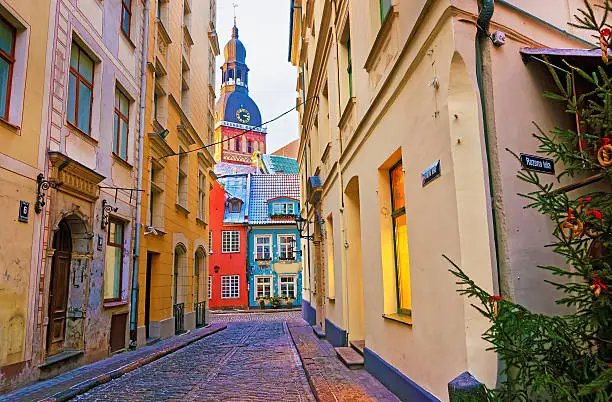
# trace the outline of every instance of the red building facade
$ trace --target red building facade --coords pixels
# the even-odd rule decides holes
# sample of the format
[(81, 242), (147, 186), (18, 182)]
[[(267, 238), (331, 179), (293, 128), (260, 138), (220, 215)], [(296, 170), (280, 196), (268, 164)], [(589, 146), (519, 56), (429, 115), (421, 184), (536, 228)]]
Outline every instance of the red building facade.
[(209, 257), (209, 305), (211, 309), (248, 308), (248, 294), (246, 270), (247, 262), (247, 243), (245, 214), (246, 186), (248, 175), (236, 175), (222, 178), (214, 182), (213, 189), (210, 195), (210, 236), (209, 240), (211, 253)]

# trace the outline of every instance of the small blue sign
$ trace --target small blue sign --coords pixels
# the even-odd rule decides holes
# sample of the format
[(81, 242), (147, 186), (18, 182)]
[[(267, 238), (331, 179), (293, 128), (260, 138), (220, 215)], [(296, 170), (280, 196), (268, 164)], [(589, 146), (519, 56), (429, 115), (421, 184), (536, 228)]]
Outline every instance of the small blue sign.
[(422, 179), (422, 185), (423, 187), (441, 175), (440, 160), (438, 160), (424, 171), (421, 173)]
[(29, 202), (24, 201), (20, 201), (20, 203), (18, 219), (19, 222), (27, 223), (28, 222), (29, 210), (29, 206), (30, 206)]

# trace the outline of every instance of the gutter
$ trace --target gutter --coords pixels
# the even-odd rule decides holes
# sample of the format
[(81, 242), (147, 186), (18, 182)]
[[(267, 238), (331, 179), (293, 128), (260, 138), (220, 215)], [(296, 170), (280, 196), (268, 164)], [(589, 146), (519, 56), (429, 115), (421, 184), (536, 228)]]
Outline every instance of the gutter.
[[(146, 79), (150, 22), (150, 0), (145, 0), (143, 12), (144, 21), (143, 32), (143, 41), (141, 59), (141, 87), (139, 104), (139, 136), (137, 189), (141, 189), (143, 182), (144, 139), (146, 101)], [(142, 191), (137, 191), (136, 218), (134, 225), (134, 239), (133, 262), (130, 308), (130, 340), (135, 343), (137, 339), (138, 305), (138, 271), (140, 240), (142, 205)]]

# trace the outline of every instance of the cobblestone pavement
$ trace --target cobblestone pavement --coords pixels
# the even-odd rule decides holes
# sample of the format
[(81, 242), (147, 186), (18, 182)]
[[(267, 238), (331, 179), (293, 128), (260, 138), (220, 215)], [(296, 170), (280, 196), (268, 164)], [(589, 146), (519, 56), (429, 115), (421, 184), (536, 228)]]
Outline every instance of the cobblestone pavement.
[(300, 311), (283, 313), (220, 314), (213, 316), (212, 322), (229, 322), (226, 330), (198, 341), (174, 353), (138, 369), (76, 398), (79, 401), (158, 401), (162, 400), (201, 401), (315, 401), (289, 333), (286, 321), (292, 321), (300, 316)]

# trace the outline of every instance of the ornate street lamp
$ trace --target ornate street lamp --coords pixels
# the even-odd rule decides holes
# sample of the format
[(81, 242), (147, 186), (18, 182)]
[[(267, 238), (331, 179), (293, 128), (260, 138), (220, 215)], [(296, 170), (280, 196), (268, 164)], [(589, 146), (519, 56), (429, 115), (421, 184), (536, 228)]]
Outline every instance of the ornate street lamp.
[(302, 256), (302, 250), (296, 248), (297, 242), (295, 238), (293, 238), (290, 242), (292, 250), (292, 253), (298, 255)]
[(301, 217), (301, 215), (298, 215), (295, 220), (297, 229), (300, 235), (300, 238), (305, 239), (310, 241), (314, 241), (314, 235), (310, 235), (304, 236), (302, 234), (305, 228), (305, 226), (308, 222), (307, 220)]

